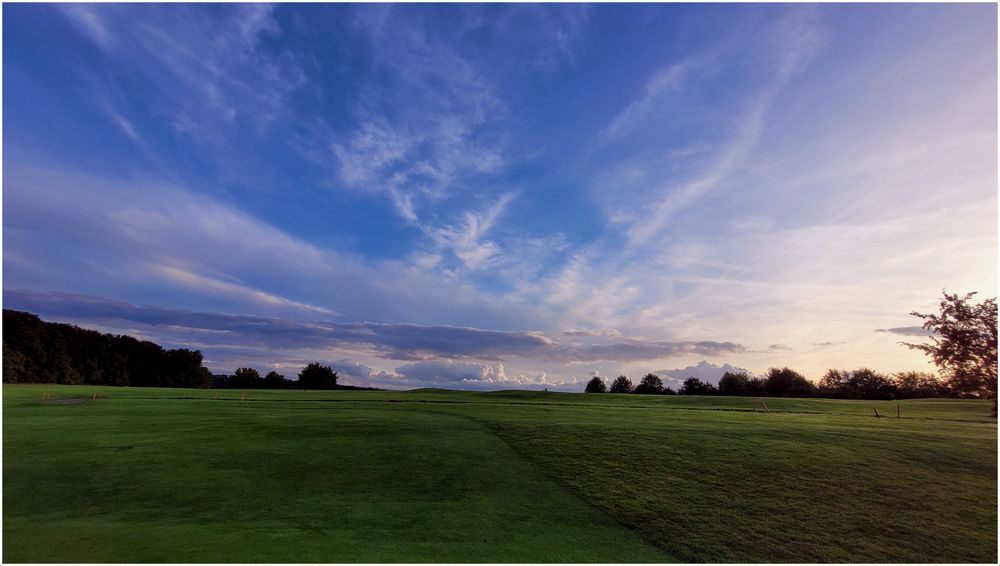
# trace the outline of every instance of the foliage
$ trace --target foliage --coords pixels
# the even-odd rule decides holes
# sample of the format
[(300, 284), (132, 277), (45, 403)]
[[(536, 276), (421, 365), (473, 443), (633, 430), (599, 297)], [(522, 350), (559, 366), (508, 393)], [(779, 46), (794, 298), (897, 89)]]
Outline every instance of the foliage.
[(633, 385), (630, 379), (624, 375), (620, 375), (613, 381), (609, 391), (611, 393), (631, 393), (633, 390)]
[(595, 376), (588, 382), (585, 388), (585, 393), (607, 393), (607, 386), (603, 379), (602, 380), (599, 376)]
[(184, 349), (166, 350), (152, 342), (138, 340), (130, 336), (105, 334), (67, 324), (49, 323), (30, 313), (3, 309), (3, 378), (6, 383), (47, 383), (157, 387), (208, 388), (212, 382), (212, 376), (202, 365), (202, 352)]
[(782, 396), (791, 397), (808, 397), (814, 394), (815, 387), (810, 381), (800, 374), (789, 368), (785, 367), (783, 368), (770, 368), (766, 376), (766, 382), (764, 388), (768, 396), (778, 397)]
[(963, 296), (943, 292), (943, 297), (939, 304), (940, 314), (923, 314), (915, 312), (910, 314), (924, 320), (922, 328), (932, 331), (931, 344), (915, 344), (903, 342), (908, 348), (920, 350), (928, 355), (946, 378), (951, 390), (962, 397), (997, 398), (997, 349), (998, 335), (996, 298), (991, 298), (977, 304), (970, 301), (976, 293), (969, 293)]
[(264, 387), (268, 389), (279, 389), (286, 388), (291, 386), (291, 381), (284, 378), (284, 376), (274, 371), (270, 371), (264, 378)]
[(732, 372), (726, 371), (720, 379), (718, 385), (718, 392), (721, 395), (736, 396), (744, 396), (748, 394), (750, 376), (742, 372)]
[(678, 393), (681, 395), (713, 395), (718, 394), (717, 388), (712, 384), (704, 382), (697, 378), (689, 377), (683, 383), (681, 388)]
[(948, 385), (931, 373), (911, 371), (895, 373), (891, 378), (895, 389), (895, 398), (903, 399), (947, 397), (949, 393)]
[(336, 388), (338, 376), (329, 366), (325, 366), (318, 363), (310, 363), (299, 373), (297, 386), (302, 389), (311, 389), (316, 390)]
[(638, 386), (636, 386), (633, 392), (639, 394), (661, 394), (663, 391), (663, 387), (662, 380), (657, 375), (650, 373), (643, 377)]

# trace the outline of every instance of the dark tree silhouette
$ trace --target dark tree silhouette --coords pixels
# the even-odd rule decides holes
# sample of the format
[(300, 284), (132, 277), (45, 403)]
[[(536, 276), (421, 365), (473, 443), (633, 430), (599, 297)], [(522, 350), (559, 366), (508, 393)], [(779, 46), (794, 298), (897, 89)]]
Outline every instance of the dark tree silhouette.
[(676, 395), (677, 393), (676, 391), (669, 387), (665, 387), (663, 390), (662, 394), (667, 395)]
[(910, 371), (893, 374), (892, 379), (896, 392), (896, 399), (929, 398), (946, 397), (949, 393), (947, 384), (932, 374), (923, 372)]
[(285, 376), (271, 370), (264, 378), (264, 387), (270, 389), (278, 389), (287, 387)]
[(633, 385), (630, 379), (624, 375), (620, 375), (613, 381), (609, 391), (611, 393), (631, 393), (633, 389)]
[(786, 367), (784, 368), (770, 368), (766, 376), (765, 390), (767, 395), (777, 397), (781, 396), (790, 397), (808, 397), (814, 394), (815, 387), (810, 381), (800, 374)]
[(709, 383), (702, 382), (699, 378), (689, 377), (683, 383), (681, 388), (678, 393), (681, 395), (714, 395), (718, 392), (715, 386)]
[(719, 395), (736, 396), (744, 396), (748, 394), (750, 376), (741, 372), (730, 372), (726, 371), (720, 379), (718, 385), (718, 391)]
[(607, 387), (603, 379), (597, 376), (595, 376), (588, 382), (585, 388), (585, 393), (607, 393)]
[(227, 382), (229, 388), (244, 389), (256, 389), (263, 388), (264, 382), (258, 371), (252, 368), (241, 367), (237, 369)]
[(997, 349), (998, 335), (996, 298), (991, 298), (977, 304), (971, 300), (976, 293), (969, 293), (963, 296), (943, 292), (943, 297), (939, 304), (940, 314), (923, 314), (915, 312), (909, 313), (924, 320), (922, 328), (932, 331), (931, 344), (915, 344), (903, 342), (909, 348), (919, 350), (930, 356), (954, 393), (964, 397), (993, 398), (996, 415), (997, 379)]
[(213, 378), (203, 366), (201, 352), (184, 349), (166, 350), (154, 343), (120, 335), (104, 334), (72, 325), (46, 322), (31, 313), (3, 309), (3, 381), (8, 382), (84, 384), (99, 385), (173, 387), (210, 387)]
[(642, 378), (639, 385), (634, 388), (634, 393), (641, 394), (660, 394), (663, 390), (662, 380), (656, 374), (649, 373)]
[(298, 374), (298, 387), (304, 389), (336, 389), (338, 376), (329, 366), (324, 366), (317, 363), (310, 363)]

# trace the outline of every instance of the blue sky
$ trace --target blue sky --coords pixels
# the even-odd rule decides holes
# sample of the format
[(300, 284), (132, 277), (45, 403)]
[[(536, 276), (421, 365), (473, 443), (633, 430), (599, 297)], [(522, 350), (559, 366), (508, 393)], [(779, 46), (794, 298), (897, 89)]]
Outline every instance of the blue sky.
[(717, 376), (726, 363), (758, 373), (785, 364), (817, 379), (826, 368), (932, 369), (921, 355), (897, 345), (918, 322), (906, 313), (933, 310), (941, 290), (997, 295), (997, 34), (995, 5), (5, 5), (3, 9), (3, 304), (57, 320), (203, 350), (210, 369), (227, 372), (242, 364), (294, 375), (308, 360), (330, 362), (349, 383), (389, 386), (580, 388), (591, 375)]

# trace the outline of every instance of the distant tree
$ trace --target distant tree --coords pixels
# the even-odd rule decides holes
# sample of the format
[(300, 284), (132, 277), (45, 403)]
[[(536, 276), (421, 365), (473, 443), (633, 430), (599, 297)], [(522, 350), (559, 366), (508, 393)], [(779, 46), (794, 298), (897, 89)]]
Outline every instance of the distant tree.
[(809, 397), (814, 395), (815, 391), (815, 387), (810, 381), (800, 374), (786, 367), (784, 368), (770, 368), (766, 376), (765, 390), (767, 395), (777, 397), (781, 396), (790, 397)]
[(677, 395), (676, 391), (669, 387), (665, 387), (663, 390), (662, 394), (667, 395)]
[(639, 394), (660, 394), (663, 390), (662, 380), (657, 375), (650, 373), (643, 377), (638, 386), (636, 386), (633, 392)]
[(585, 388), (585, 393), (607, 393), (607, 386), (603, 379), (602, 380), (599, 376), (595, 376), (588, 382)]
[(911, 371), (895, 373), (892, 378), (896, 391), (896, 398), (902, 399), (946, 397), (949, 393), (947, 385), (931, 373)]
[(732, 372), (726, 371), (720, 379), (718, 385), (718, 391), (719, 395), (734, 396), (744, 396), (749, 394), (748, 388), (750, 376), (742, 372)]
[(252, 368), (241, 367), (237, 369), (228, 381), (229, 388), (246, 389), (256, 389), (263, 388), (264, 382), (258, 371)]
[(298, 387), (304, 389), (332, 389), (336, 388), (338, 376), (329, 366), (324, 366), (317, 363), (310, 363), (298, 374)]
[(961, 296), (944, 292), (939, 304), (940, 314), (922, 314), (915, 312), (909, 313), (924, 320), (922, 328), (932, 331), (931, 344), (914, 344), (903, 342), (908, 348), (920, 350), (931, 357), (953, 392), (962, 397), (994, 398), (994, 416), (996, 412), (997, 382), (997, 353), (998, 335), (996, 298), (987, 299), (978, 304), (971, 302), (975, 292)]
[(264, 378), (264, 387), (270, 389), (279, 389), (285, 387), (286, 381), (284, 376), (274, 371), (270, 371)]
[(703, 382), (699, 379), (694, 377), (688, 377), (683, 383), (681, 388), (678, 393), (681, 395), (714, 395), (718, 393), (717, 387), (709, 383)]
[(613, 381), (609, 391), (611, 393), (631, 393), (633, 389), (633, 385), (630, 379), (624, 375), (620, 375)]

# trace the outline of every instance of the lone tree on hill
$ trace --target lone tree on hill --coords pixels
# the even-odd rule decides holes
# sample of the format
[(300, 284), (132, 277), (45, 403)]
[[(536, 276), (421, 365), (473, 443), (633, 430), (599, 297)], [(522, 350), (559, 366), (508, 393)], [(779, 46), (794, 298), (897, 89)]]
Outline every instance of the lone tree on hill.
[(624, 375), (620, 375), (613, 381), (609, 391), (611, 393), (631, 393), (633, 389), (633, 385), (630, 379)]
[(974, 292), (961, 296), (944, 292), (939, 305), (941, 314), (923, 314), (915, 312), (909, 313), (924, 320), (922, 328), (933, 331), (931, 338), (932, 344), (914, 344), (901, 342), (909, 348), (919, 350), (930, 356), (954, 393), (964, 397), (990, 398), (994, 400), (993, 412), (996, 416), (997, 382), (997, 363), (998, 323), (996, 298), (987, 299), (978, 304), (971, 302)]
[(324, 366), (317, 363), (310, 363), (298, 374), (298, 387), (304, 389), (332, 389), (336, 387), (338, 376), (329, 366)]
[(635, 388), (634, 393), (641, 394), (662, 394), (663, 388), (662, 380), (657, 375), (650, 373), (643, 377), (639, 385)]
[(607, 393), (607, 387), (604, 381), (599, 377), (595, 376), (588, 382), (585, 389), (585, 393)]

